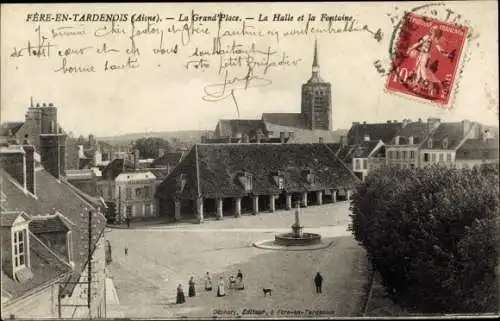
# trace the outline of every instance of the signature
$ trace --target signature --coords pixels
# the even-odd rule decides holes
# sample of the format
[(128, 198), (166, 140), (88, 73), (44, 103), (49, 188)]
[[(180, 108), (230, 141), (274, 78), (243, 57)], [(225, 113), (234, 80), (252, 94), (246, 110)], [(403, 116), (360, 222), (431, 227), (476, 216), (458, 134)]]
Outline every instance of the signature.
[(207, 85), (203, 88), (204, 92), (203, 100), (208, 101), (220, 101), (225, 99), (231, 96), (234, 98), (234, 92), (238, 90), (245, 90), (249, 88), (264, 87), (271, 85), (273, 81), (254, 74), (253, 66), (249, 64), (247, 74), (243, 77), (230, 77), (228, 69), (224, 72), (224, 81), (220, 83), (216, 83)]

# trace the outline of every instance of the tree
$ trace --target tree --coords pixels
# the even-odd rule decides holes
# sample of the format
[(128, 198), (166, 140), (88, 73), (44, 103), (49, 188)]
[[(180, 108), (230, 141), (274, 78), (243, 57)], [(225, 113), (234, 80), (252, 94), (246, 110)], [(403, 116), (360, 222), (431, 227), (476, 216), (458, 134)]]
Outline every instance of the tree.
[(498, 164), (484, 166), (479, 169), (450, 169), (439, 167), (420, 169), (397, 169), (389, 167), (370, 173), (363, 184), (358, 185), (352, 201), (352, 229), (356, 239), (365, 247), (374, 268), (380, 273), (385, 288), (395, 301), (407, 308), (426, 313), (476, 313), (497, 312), (499, 295), (495, 270), (498, 262), (499, 248), (499, 191)]
[(159, 149), (162, 148), (166, 152), (170, 151), (171, 149), (170, 143), (166, 140), (162, 138), (156, 137), (148, 137), (146, 138), (141, 138), (135, 141), (133, 148), (139, 150), (140, 158), (157, 158), (159, 154)]

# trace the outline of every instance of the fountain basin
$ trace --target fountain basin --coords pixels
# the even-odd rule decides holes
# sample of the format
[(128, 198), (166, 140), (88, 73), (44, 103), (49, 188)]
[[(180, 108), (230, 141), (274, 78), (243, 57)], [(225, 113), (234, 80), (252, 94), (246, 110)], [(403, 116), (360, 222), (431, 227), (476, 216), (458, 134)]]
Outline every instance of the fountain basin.
[(283, 233), (275, 235), (275, 244), (279, 245), (288, 246), (312, 245), (321, 243), (321, 235), (314, 233), (302, 233), (298, 235), (292, 232), (290, 233)]

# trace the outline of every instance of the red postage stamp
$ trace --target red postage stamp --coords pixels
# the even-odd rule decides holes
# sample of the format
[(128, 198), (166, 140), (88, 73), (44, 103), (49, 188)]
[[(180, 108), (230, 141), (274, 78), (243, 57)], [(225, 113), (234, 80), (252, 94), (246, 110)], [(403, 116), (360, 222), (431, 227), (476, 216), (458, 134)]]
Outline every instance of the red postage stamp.
[(405, 17), (401, 27), (400, 36), (395, 48), (391, 71), (388, 76), (386, 87), (388, 91), (404, 94), (419, 98), (444, 106), (448, 106), (457, 77), (458, 69), (468, 32), (467, 27), (457, 25), (408, 13)]

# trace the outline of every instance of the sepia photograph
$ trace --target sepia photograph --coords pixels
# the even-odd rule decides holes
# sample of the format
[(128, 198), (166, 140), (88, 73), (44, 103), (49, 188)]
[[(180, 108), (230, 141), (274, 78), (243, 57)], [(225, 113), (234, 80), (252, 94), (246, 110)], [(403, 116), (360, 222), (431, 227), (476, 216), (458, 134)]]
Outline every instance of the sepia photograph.
[(243, 319), (498, 318), (500, 314), (500, 240), (498, 2), (493, 0), (456, 1), (248, 2), (44, 3), (0, 4), (0, 158), (1, 320), (130, 319)]

